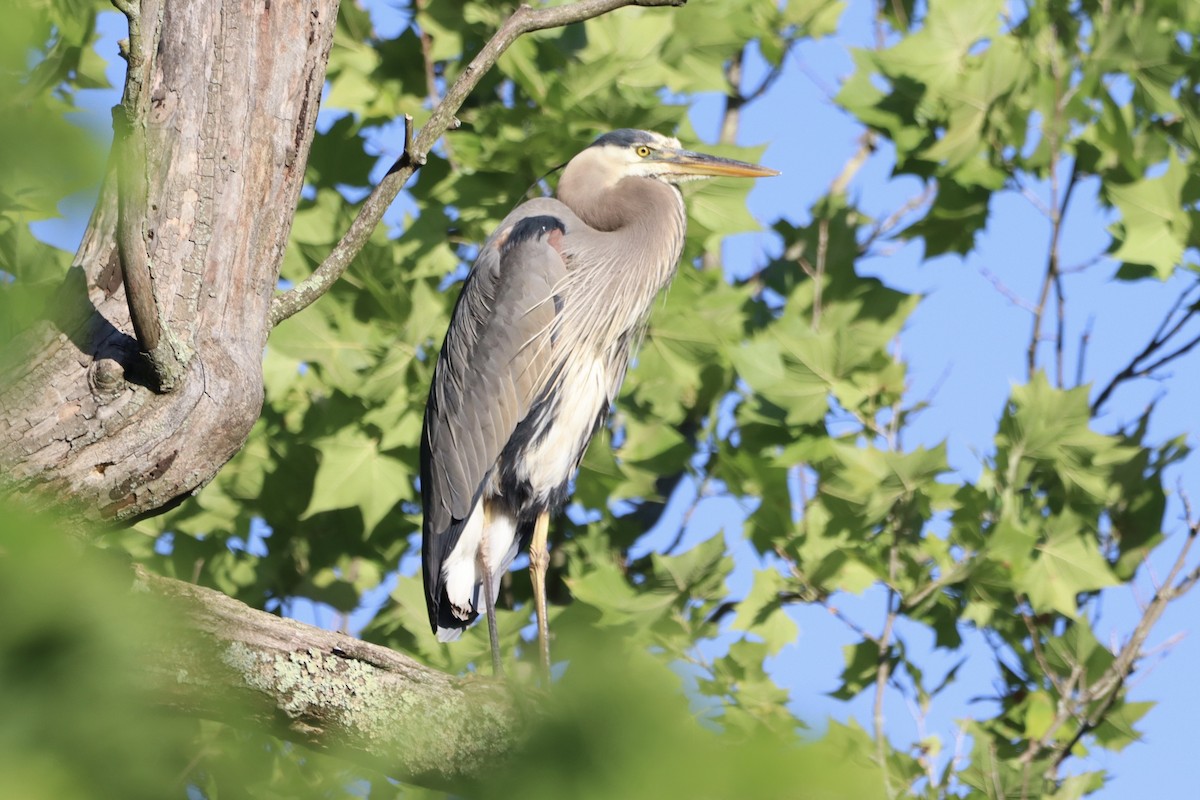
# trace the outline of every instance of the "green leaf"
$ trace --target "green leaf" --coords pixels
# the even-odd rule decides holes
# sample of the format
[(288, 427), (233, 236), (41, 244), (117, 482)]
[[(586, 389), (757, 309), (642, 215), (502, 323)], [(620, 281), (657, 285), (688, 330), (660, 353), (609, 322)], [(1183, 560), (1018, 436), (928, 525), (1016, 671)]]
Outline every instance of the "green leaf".
[(1190, 170), (1173, 152), (1168, 159), (1166, 171), (1160, 176), (1124, 184), (1106, 184), (1106, 196), (1121, 213), (1121, 221), (1113, 236), (1119, 245), (1111, 256), (1123, 262), (1151, 267), (1160, 279), (1166, 280), (1179, 265), (1191, 232), (1191, 220), (1182, 192)]
[(1133, 727), (1157, 704), (1153, 702), (1120, 702), (1106, 714), (1094, 730), (1094, 736), (1099, 744), (1110, 751), (1119, 752), (1133, 742), (1142, 741), (1142, 735)]
[(931, 87), (942, 87), (954, 81), (961, 68), (961, 63), (976, 44), (998, 32), (1004, 0), (983, 0), (979, 2), (963, 3), (952, 0), (932, 0), (923, 27), (879, 55), (879, 64), (889, 76), (905, 76)]
[[(855, 645), (848, 645), (842, 648), (846, 665), (841, 675), (842, 685), (830, 695), (836, 698), (847, 701), (858, 695), (861, 691), (874, 682), (880, 666), (880, 648), (876, 642), (864, 640)], [(898, 657), (889, 651), (887, 661), (892, 667), (897, 663)]]
[(1047, 800), (1078, 800), (1103, 788), (1105, 784), (1105, 773), (1101, 771), (1093, 771), (1066, 777), (1061, 783), (1057, 790), (1047, 796)]
[(726, 591), (724, 581), (733, 566), (733, 560), (726, 555), (724, 533), (720, 531), (677, 556), (664, 556), (656, 553), (651, 555), (655, 573), (665, 584), (672, 585), (679, 592), (691, 597), (711, 598), (720, 596)]
[(1072, 618), (1077, 614), (1076, 595), (1119, 584), (1108, 563), (1101, 555), (1094, 541), (1089, 538), (1072, 525), (1072, 520), (1060, 518), (1046, 541), (1037, 547), (1038, 556), (1018, 583), (1019, 588), (1028, 596), (1035, 612), (1056, 611)]
[(607, 626), (648, 628), (675, 603), (676, 594), (662, 591), (640, 592), (630, 585), (623, 574), (611, 563), (595, 562), (585, 574), (566, 579), (573, 596), (577, 601), (591, 606), (600, 611), (600, 623)]
[(820, 466), (823, 475), (822, 492), (826, 495), (860, 509), (868, 520), (880, 520), (890, 513), (897, 502), (917, 494), (928, 494), (936, 490), (934, 483), (937, 476), (948, 470), (944, 445), (930, 450), (919, 448), (909, 453), (856, 446), (834, 441), (830, 447), (831, 459)]
[(908, 239), (923, 238), (925, 245), (924, 258), (930, 259), (940, 255), (951, 253), (966, 255), (975, 247), (977, 233), (985, 227), (988, 220), (991, 194), (987, 188), (974, 182), (966, 185), (947, 179), (939, 182), (937, 196), (924, 217), (904, 230), (903, 236)]
[(734, 630), (740, 630), (760, 636), (769, 654), (774, 656), (786, 645), (795, 641), (799, 632), (798, 625), (784, 612), (781, 596), (787, 585), (786, 578), (775, 569), (756, 570), (752, 590), (741, 602), (731, 626)]
[(1055, 716), (1055, 705), (1053, 700), (1047, 692), (1040, 691), (1031, 693), (1025, 702), (1025, 724), (1024, 735), (1027, 740), (1039, 740), (1048, 731)]
[(784, 20), (801, 28), (807, 36), (815, 39), (835, 34), (841, 16), (847, 4), (838, 0), (788, 0), (783, 11)]
[(346, 428), (336, 434), (318, 439), (312, 443), (319, 450), (320, 458), (311, 499), (303, 514), (302, 519), (327, 510), (357, 507), (361, 510), (364, 526), (364, 535), (368, 535), (399, 500), (411, 496), (410, 482), (412, 478), (409, 466), (398, 460), (380, 453), (377, 441), (356, 428)]

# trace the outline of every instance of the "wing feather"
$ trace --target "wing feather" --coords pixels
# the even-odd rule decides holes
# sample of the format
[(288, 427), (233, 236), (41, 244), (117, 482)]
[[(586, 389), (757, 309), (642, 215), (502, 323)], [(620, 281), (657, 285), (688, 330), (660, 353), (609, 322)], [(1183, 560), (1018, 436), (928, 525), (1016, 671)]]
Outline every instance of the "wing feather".
[[(437, 363), (425, 415), (421, 452), (421, 486), (423, 505), (423, 567), (431, 623), (435, 629), (454, 620), (443, 606), (444, 582), (440, 567), (452, 551), (508, 440), (529, 410), (545, 376), (552, 354), (548, 339), (556, 311), (554, 293), (567, 271), (561, 255), (541, 236), (510, 237), (514, 231), (529, 233), (518, 224), (538, 215), (526, 204), (511, 215), (485, 244), (453, 311), (451, 324)], [(554, 220), (561, 231), (564, 223)]]

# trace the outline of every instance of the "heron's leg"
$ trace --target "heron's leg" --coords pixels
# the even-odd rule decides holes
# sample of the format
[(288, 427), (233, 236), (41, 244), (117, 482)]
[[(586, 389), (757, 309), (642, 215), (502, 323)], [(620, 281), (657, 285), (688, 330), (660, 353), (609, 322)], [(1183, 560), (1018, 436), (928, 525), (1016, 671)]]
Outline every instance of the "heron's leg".
[(488, 559), (487, 510), (485, 506), (484, 513), (485, 517), (484, 532), (477, 555), (477, 567), (482, 577), (485, 610), (488, 628), (493, 670), (493, 676), (503, 677), (504, 673), (500, 653), (495, 608), (495, 596), (491, 571), (487, 563)]
[(549, 562), (548, 543), (548, 531), (549, 517), (548, 512), (543, 512), (537, 517), (530, 547), (530, 569), (534, 597), (540, 658), (547, 678), (550, 674), (550, 660), (545, 581)]

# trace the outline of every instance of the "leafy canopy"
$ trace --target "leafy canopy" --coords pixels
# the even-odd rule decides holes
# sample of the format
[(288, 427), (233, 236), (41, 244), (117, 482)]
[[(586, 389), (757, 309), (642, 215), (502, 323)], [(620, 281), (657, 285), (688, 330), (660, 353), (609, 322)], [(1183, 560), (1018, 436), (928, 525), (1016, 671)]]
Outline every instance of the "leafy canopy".
[[(1129, 282), (1196, 272), (1200, 69), (1188, 43), (1200, 26), (1200, 4), (1164, 0), (1128, 4), (930, 0), (879, 4), (879, 44), (858, 51), (835, 97), (898, 174), (919, 178), (929, 193), (889, 219), (871, 219), (844, 184), (768, 223), (770, 255), (757, 264), (713, 268), (725, 237), (759, 228), (745, 208), (746, 184), (716, 182), (688, 197), (690, 224), (683, 269), (652, 321), (612, 422), (592, 446), (577, 480), (574, 507), (553, 527), (552, 624), (566, 669), (561, 705), (535, 740), (543, 770), (503, 774), (492, 789), (548, 796), (660, 796), (686, 789), (708, 796), (1082, 797), (1103, 785), (1103, 771), (1061, 771), (1062, 760), (1094, 748), (1124, 749), (1149, 705), (1126, 701), (1121, 662), (1094, 634), (1095, 612), (1107, 590), (1129, 584), (1164, 538), (1165, 474), (1189, 455), (1182, 440), (1149, 441), (1148, 417), (1125, 429), (1099, 424), (1090, 386), (1070, 386), (1034, 336), (1026, 382), (1014, 386), (978, 476), (952, 471), (944, 443), (906, 447), (904, 434), (924, 405), (909, 396), (905, 360), (894, 344), (921, 299), (863, 274), (862, 262), (889, 244), (918, 241), (926, 257), (973, 253), (1000, 196), (1050, 184), (1049, 221), (1058, 229), (1078, 183), (1093, 180), (1112, 224), (1095, 233), (1102, 268)], [(160, 573), (208, 584), (255, 606), (288, 611), (306, 599), (352, 619), (364, 636), (454, 672), (487, 662), (486, 632), (478, 625), (454, 648), (437, 644), (428, 630), (415, 563), (420, 515), (414, 481), (421, 416), (435, 351), (475, 247), (540, 177), (603, 129), (654, 128), (698, 143), (688, 109), (706, 93), (787, 105), (765, 82), (761, 100), (730, 66), (751, 59), (760, 73), (789, 68), (791, 53), (839, 30), (842, 2), (731, 0), (672, 10), (629, 9), (569, 29), (538, 32), (516, 42), (461, 110), (462, 129), (449, 135), (344, 277), (319, 303), (274, 330), (264, 356), (267, 403), (246, 447), (195, 499), (110, 541)], [(394, 118), (411, 112), (421, 125), (437, 96), (501, 23), (507, 8), (468, 0), (412, 4), (393, 35), (381, 36), (361, 7), (344, 2), (328, 69), (328, 93), (281, 277), (293, 283), (311, 273), (350, 222), (354, 198), (396, 157)], [(32, 71), (10, 58), (3, 76), (25, 75), (5, 99), (37, 114), (0, 114), (0, 136), (44, 142), (13, 165), (0, 206), (0, 277), (31, 290), (62, 274), (67, 257), (32, 240), (26, 227), (95, 174), (49, 157), (82, 135), (63, 119), (73, 91), (100, 81), (90, 12), (68, 19), (63, 2), (21, 24), (40, 57)], [(800, 699), (780, 688), (780, 658), (798, 638), (797, 607), (823, 607), (846, 621), (855, 639), (841, 654), (805, 651), (803, 658), (845, 661), (836, 699), (902, 695), (924, 714), (955, 682), (963, 664), (984, 662), (996, 692), (959, 726), (967, 751), (952, 759), (939, 732), (910, 743), (882, 729), (830, 722), (817, 745), (798, 746)], [(520, 573), (503, 584), (500, 634), (520, 676), (532, 673), (529, 582)], [(206, 765), (192, 784), (212, 798), (238, 784), (242, 734), (205, 729)], [(696, 542), (688, 522), (723, 498), (740, 504), (743, 526)], [(311, 757), (255, 738), (278, 778), (316, 767)], [(912, 631), (928, 632), (956, 665), (929, 670)], [(849, 617), (840, 601), (876, 596), (886, 625)], [(309, 787), (336, 797), (351, 781), (334, 767)], [(753, 161), (763, 150), (724, 142), (712, 151)], [(1048, 287), (1059, 281), (1057, 239), (1048, 243)], [(266, 797), (265, 783), (249, 781), (247, 793)], [(387, 782), (368, 775), (373, 797)]]

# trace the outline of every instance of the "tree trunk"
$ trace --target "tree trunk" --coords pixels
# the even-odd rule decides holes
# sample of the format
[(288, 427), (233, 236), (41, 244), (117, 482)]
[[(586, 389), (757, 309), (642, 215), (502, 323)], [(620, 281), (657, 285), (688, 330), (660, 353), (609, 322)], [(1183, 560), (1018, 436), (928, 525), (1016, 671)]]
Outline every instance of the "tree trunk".
[(337, 0), (296, 3), (243, 0), (173, 0), (118, 1), (130, 20), (129, 72), (122, 106), (114, 111), (116, 135), (112, 164), (98, 205), (50, 319), (19, 337), (0, 363), (0, 480), (37, 505), (67, 505), (82, 520), (123, 520), (164, 510), (204, 485), (242, 445), (262, 408), (262, 352), (270, 329), (269, 308), (303, 179), (337, 14)]

